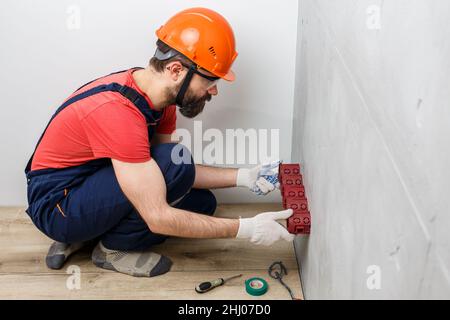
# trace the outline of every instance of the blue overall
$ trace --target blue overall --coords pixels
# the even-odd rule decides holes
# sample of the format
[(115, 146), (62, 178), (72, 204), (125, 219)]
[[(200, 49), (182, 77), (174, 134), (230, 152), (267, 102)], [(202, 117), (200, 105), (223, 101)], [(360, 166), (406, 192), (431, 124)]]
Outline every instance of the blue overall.
[[(121, 190), (112, 167), (111, 159), (99, 159), (77, 166), (61, 169), (46, 169), (30, 171), (34, 152), (26, 167), (28, 207), (26, 211), (38, 229), (53, 240), (65, 243), (73, 243), (96, 239), (100, 239), (106, 248), (117, 250), (139, 251), (148, 249), (153, 245), (163, 242), (168, 236), (153, 233)], [(174, 207), (202, 214), (212, 215), (217, 207), (216, 199), (210, 190), (192, 189), (195, 177), (195, 166), (192, 159), (187, 148), (178, 146), (181, 158), (190, 157), (191, 163), (174, 164), (171, 160), (171, 153), (176, 144), (161, 144), (151, 147), (151, 155), (158, 165), (164, 177), (167, 189), (167, 202)], [(95, 87), (75, 96), (64, 103), (52, 117), (47, 127), (58, 113), (75, 102), (95, 94), (110, 91), (119, 93), (132, 102), (145, 117), (148, 124), (148, 135), (150, 141), (163, 113), (151, 109), (145, 98), (132, 88), (115, 83)], [(35, 150), (45, 134), (45, 129)]]

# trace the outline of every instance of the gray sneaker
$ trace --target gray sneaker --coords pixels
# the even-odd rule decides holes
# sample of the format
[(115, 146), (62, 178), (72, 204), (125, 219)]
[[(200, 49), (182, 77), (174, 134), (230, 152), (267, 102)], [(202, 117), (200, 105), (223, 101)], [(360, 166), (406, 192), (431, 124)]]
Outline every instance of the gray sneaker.
[(153, 252), (148, 251), (144, 252), (131, 252), (111, 250), (104, 247), (101, 241), (99, 242), (92, 252), (92, 262), (98, 267), (105, 269), (119, 272), (137, 277), (151, 277), (163, 274), (170, 270), (172, 262), (169, 258)]
[(71, 244), (67, 244), (59, 242), (54, 242), (50, 247), (46, 257), (46, 264), (48, 268), (58, 270), (63, 267), (65, 262), (71, 254), (79, 250), (89, 242), (83, 242)]

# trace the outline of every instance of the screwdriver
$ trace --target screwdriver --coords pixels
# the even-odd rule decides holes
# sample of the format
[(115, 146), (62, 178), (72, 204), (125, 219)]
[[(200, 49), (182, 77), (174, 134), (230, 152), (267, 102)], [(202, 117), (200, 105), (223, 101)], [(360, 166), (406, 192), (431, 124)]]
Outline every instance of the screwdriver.
[(198, 293), (204, 293), (213, 289), (224, 284), (226, 282), (232, 279), (237, 278), (242, 276), (242, 274), (238, 274), (240, 275), (233, 276), (229, 278), (226, 279), (220, 278), (210, 281), (200, 283), (199, 285), (195, 287), (195, 291)]

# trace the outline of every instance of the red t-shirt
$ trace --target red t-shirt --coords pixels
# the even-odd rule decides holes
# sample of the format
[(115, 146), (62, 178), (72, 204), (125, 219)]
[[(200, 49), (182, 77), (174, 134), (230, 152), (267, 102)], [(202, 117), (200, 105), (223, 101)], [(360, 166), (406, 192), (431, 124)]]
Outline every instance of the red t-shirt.
[[(126, 162), (138, 163), (150, 160), (150, 143), (148, 137), (148, 131), (145, 117), (131, 102), (119, 93), (113, 92), (103, 92), (78, 101), (65, 108), (52, 121), (38, 147), (32, 161), (31, 170), (36, 170), (50, 168), (65, 168), (80, 165), (92, 160), (103, 158), (111, 158)], [(102, 84), (108, 84), (114, 82), (131, 87), (145, 97), (151, 108), (154, 106), (148, 97), (136, 84), (132, 76), (133, 69), (124, 72), (108, 76), (95, 81), (73, 94), (68, 99), (80, 93)], [(172, 134), (176, 128), (176, 106), (172, 105), (164, 109), (162, 117), (155, 133)]]

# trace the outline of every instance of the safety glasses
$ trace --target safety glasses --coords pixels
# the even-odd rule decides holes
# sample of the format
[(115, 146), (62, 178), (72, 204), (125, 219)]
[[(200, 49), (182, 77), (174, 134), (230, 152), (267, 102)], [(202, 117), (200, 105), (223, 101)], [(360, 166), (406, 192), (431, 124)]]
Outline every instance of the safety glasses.
[(220, 79), (219, 77), (211, 76), (204, 74), (203, 73), (199, 71), (199, 66), (193, 64), (190, 66), (186, 65), (182, 63), (183, 66), (189, 69), (194, 73), (207, 80), (208, 82), (207, 86), (207, 90), (208, 90), (216, 85)]

